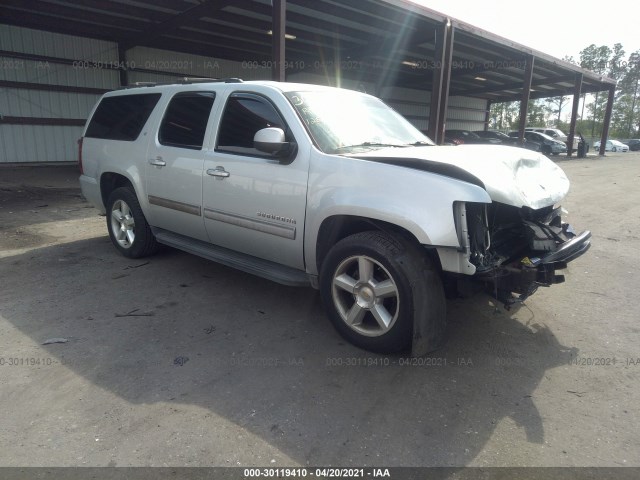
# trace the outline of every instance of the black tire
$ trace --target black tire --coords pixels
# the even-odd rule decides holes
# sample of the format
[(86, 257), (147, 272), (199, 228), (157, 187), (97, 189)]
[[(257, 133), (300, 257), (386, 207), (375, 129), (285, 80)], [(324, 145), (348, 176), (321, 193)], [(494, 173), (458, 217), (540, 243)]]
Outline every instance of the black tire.
[(114, 190), (109, 196), (107, 202), (106, 219), (108, 232), (111, 240), (116, 249), (124, 256), (130, 258), (139, 258), (155, 254), (159, 247), (147, 222), (135, 193), (130, 187), (121, 187)]
[(617, 147), (613, 146), (615, 147), (612, 147), (612, 152), (615, 152), (613, 153), (617, 152)]
[[(352, 235), (338, 242), (329, 252), (323, 262), (320, 275), (320, 291), (325, 311), (340, 334), (351, 343), (361, 348), (380, 353), (392, 353), (404, 350), (410, 346), (416, 321), (427, 328), (420, 328), (421, 341), (427, 341), (431, 351), (440, 345), (444, 338), (446, 322), (446, 310), (444, 292), (440, 277), (429, 258), (419, 245), (415, 245), (398, 235), (375, 231), (368, 231)], [(359, 262), (372, 262), (370, 281), (361, 281), (363, 268)], [(347, 323), (348, 314), (353, 311), (364, 312), (352, 326)], [(389, 326), (375, 318), (386, 311), (389, 315)], [(383, 284), (389, 286), (386, 294), (368, 287), (375, 284), (377, 289)], [(396, 293), (388, 296), (392, 283)], [(351, 291), (352, 281), (356, 283)]]
[(543, 154), (548, 156), (551, 155), (551, 147), (546, 145), (542, 147), (542, 152)]

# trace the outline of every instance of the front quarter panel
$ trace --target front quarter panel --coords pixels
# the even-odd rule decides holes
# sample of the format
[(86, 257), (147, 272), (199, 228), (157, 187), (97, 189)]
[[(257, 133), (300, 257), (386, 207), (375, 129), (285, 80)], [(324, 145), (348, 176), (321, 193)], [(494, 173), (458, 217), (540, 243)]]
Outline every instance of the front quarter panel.
[(399, 166), (346, 157), (323, 154), (313, 149), (309, 181), (305, 238), (305, 257), (308, 273), (315, 275), (317, 271), (315, 258), (318, 233), (322, 224), (327, 218), (337, 215), (346, 215), (370, 218), (396, 225), (408, 231), (423, 245), (459, 247), (453, 212), (453, 202), (460, 201), (490, 203), (491, 199), (485, 190), (478, 186), (445, 176)]

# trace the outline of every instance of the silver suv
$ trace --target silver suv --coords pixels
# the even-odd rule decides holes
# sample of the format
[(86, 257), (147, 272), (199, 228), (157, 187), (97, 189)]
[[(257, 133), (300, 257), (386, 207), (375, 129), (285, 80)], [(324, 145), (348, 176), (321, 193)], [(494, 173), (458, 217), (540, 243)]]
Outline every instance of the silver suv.
[(563, 132), (559, 129), (555, 128), (545, 128), (531, 127), (527, 127), (524, 131), (532, 131), (545, 134), (558, 141), (565, 143), (568, 141), (568, 136)]
[(135, 258), (156, 253), (159, 242), (287, 285), (319, 287), (327, 314), (339, 332), (357, 346), (382, 353), (412, 347), (414, 355), (426, 353), (442, 344), (446, 321), (444, 288), (468, 279), (480, 282), (499, 292), (506, 305), (524, 299), (538, 287), (564, 281), (556, 271), (589, 249), (589, 231), (576, 236), (561, 220), (558, 203), (566, 194), (570, 184), (561, 169), (542, 154), (511, 147), (475, 145), (439, 148), (401, 116), (378, 99), (360, 92), (303, 84), (230, 80), (200, 82), (187, 79), (183, 83), (123, 89), (105, 94), (93, 110), (80, 141), (81, 186), (85, 197), (106, 215), (107, 228), (114, 247), (124, 256)]

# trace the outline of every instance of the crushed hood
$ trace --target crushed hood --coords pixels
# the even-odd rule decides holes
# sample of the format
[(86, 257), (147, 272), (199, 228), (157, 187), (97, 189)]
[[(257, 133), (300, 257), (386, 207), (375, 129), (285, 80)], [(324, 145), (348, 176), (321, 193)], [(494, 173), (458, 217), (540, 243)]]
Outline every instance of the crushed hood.
[(401, 148), (387, 148), (351, 155), (356, 158), (376, 161), (429, 171), (449, 176), (447, 172), (462, 171), (464, 175), (450, 174), (450, 176), (466, 181), (474, 177), (479, 180), (493, 201), (518, 207), (527, 207), (537, 209), (554, 204), (566, 196), (569, 189), (569, 181), (562, 169), (544, 155), (526, 149), (499, 145), (462, 145), (458, 146), (428, 146)]

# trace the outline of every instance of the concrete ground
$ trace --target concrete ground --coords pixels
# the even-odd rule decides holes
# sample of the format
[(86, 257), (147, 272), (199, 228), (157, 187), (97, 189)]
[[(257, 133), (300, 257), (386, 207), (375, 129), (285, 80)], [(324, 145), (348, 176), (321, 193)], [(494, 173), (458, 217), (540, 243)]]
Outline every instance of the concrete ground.
[[(324, 317), (316, 291), (284, 287), (171, 249), (145, 260), (130, 260), (118, 255), (108, 240), (104, 218), (80, 198), (75, 168), (0, 168), (0, 417), (0, 465), (5, 466), (318, 466), (640, 466), (640, 368), (638, 292), (640, 288), (640, 152), (559, 162), (572, 181), (572, 190), (564, 204), (576, 229), (593, 230), (593, 249), (570, 266), (566, 283), (541, 290), (516, 311), (497, 310), (488, 296), (448, 301), (448, 345), (429, 357), (415, 360), (367, 353), (344, 342)], [(46, 340), (58, 338), (69, 341), (44, 345)]]

